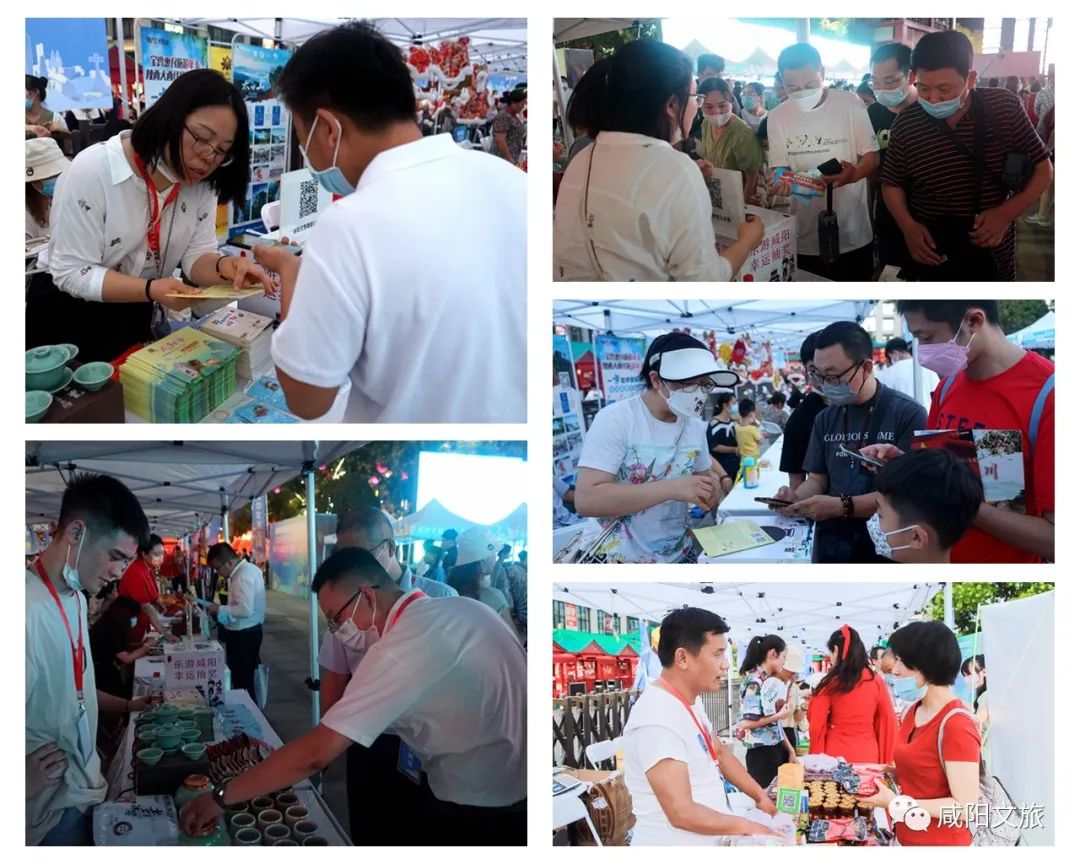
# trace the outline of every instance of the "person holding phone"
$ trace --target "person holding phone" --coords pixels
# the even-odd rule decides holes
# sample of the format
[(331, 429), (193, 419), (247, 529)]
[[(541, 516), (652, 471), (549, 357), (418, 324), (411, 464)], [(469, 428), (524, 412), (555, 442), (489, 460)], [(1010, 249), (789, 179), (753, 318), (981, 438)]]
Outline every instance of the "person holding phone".
[(775, 496), (793, 503), (781, 510), (785, 515), (809, 518), (816, 521), (814, 561), (833, 563), (873, 563), (885, 560), (878, 556), (866, 522), (877, 510), (873, 473), (843, 449), (856, 452), (875, 442), (893, 444), (901, 450), (908, 450), (914, 431), (925, 428), (927, 413), (919, 403), (875, 380), (872, 338), (862, 326), (852, 321), (834, 322), (819, 333), (815, 341), (814, 366), (829, 406), (816, 417), (805, 462), (806, 480), (794, 491), (785, 485)]
[(798, 267), (834, 281), (869, 280), (873, 274), (873, 235), (868, 206), (868, 181), (877, 167), (878, 144), (865, 106), (856, 94), (824, 87), (824, 69), (819, 52), (806, 42), (784, 48), (777, 61), (789, 99), (771, 112), (768, 121), (769, 158), (773, 179), (770, 193), (784, 197), (792, 195), (791, 183), (777, 179), (785, 172), (808, 173), (833, 159), (840, 169), (825, 178), (834, 188), (834, 206), (839, 228), (839, 260), (825, 264), (819, 249), (818, 218), (825, 208), (825, 195), (809, 198), (794, 196), (793, 208), (798, 221)]
[(27, 347), (67, 341), (80, 347), (79, 361), (113, 360), (138, 343), (150, 341), (155, 307), (183, 310), (195, 302), (175, 295), (197, 294), (197, 290), (174, 276), (178, 268), (195, 286), (261, 284), (269, 294), (276, 289), (270, 276), (249, 259), (219, 254), (215, 229), (217, 204), (243, 200), (249, 177), (248, 111), (239, 89), (212, 70), (194, 70), (178, 77), (140, 118), (133, 129), (81, 151), (57, 182), (52, 208), (52, 238), (45, 254), (53, 284), (29, 298), (27, 306)]
[(713, 474), (705, 423), (700, 415), (713, 386), (732, 388), (739, 382), (736, 373), (721, 369), (709, 348), (688, 334), (675, 332), (662, 335), (650, 344), (640, 376), (645, 389), (642, 394), (609, 404), (597, 414), (587, 434), (579, 462), (575, 504), (579, 515), (591, 518), (583, 533), (582, 546), (609, 562), (676, 563), (690, 559), (693, 547), (689, 511), (693, 505), (707, 511), (716, 508), (720, 491), (730, 491), (730, 478), (718, 481)]

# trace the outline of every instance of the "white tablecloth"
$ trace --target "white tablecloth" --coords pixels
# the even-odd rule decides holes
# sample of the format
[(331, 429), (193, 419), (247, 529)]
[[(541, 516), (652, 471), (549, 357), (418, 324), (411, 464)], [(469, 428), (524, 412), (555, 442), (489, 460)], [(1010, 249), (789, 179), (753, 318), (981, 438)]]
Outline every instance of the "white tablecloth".
[[(131, 764), (132, 743), (135, 732), (135, 714), (132, 714), (122, 742), (106, 778), (108, 785), (107, 800), (134, 801), (134, 776)], [(309, 808), (311, 817), (319, 826), (319, 834), (327, 839), (329, 845), (341, 846), (350, 844), (347, 833), (342, 829), (321, 797), (315, 790), (310, 781), (306, 779), (293, 786), (301, 804)], [(223, 695), (225, 704), (245, 706), (260, 727), (260, 738), (275, 749), (282, 747), (283, 743), (252, 699), (246, 690), (230, 690)], [(215, 741), (224, 740), (224, 735), (215, 719), (214, 734)], [(138, 675), (138, 663), (151, 658), (142, 658), (135, 666)]]
[(754, 501), (754, 497), (774, 497), (781, 487), (787, 485), (788, 481), (787, 475), (778, 470), (783, 444), (782, 434), (762, 455), (761, 459), (770, 464), (759, 472), (759, 482), (756, 488), (748, 488), (740, 481), (720, 503), (718, 510), (719, 516), (732, 515), (767, 515), (771, 513), (767, 505)]

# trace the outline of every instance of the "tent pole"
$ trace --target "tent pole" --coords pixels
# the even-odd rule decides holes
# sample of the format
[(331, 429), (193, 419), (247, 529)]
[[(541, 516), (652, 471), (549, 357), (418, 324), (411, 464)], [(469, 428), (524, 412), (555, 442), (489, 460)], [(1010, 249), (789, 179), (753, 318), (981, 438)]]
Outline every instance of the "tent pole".
[(119, 17), (114, 19), (116, 31), (116, 40), (120, 81), (121, 116), (118, 120), (127, 120), (129, 99), (126, 64), (126, 55), (124, 45), (123, 19)]
[(733, 735), (734, 728), (733, 717), (733, 712), (732, 695), (733, 685), (732, 666), (729, 661), (727, 672), (727, 679), (726, 683), (727, 689), (727, 727), (729, 736)]
[[(317, 566), (317, 545), (315, 499), (315, 478), (314, 443), (306, 442), (304, 448), (310, 448), (303, 465), (306, 487), (306, 494), (308, 545), (309, 611), (309, 651), (310, 681), (319, 681), (317, 660), (318, 652), (318, 618), (317, 595), (310, 590)], [(311, 705), (312, 729), (320, 722), (318, 690), (311, 690)]]
[(955, 632), (956, 629), (953, 594), (953, 586), (951, 582), (944, 582), (944, 622), (949, 629)]
[(558, 60), (558, 51), (553, 41), (553, 59), (555, 90), (562, 135), (565, 145), (569, 149), (573, 142), (572, 132), (569, 128), (567, 118), (567, 104), (565, 94), (561, 85), (561, 75)]

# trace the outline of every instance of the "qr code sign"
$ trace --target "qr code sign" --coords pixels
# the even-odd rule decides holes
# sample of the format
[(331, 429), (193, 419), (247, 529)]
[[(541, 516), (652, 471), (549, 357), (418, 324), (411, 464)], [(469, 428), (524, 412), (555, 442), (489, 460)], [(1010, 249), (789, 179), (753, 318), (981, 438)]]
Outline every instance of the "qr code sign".
[(300, 203), (299, 218), (301, 219), (316, 214), (318, 207), (318, 192), (319, 186), (318, 182), (314, 180), (302, 182), (300, 188)]

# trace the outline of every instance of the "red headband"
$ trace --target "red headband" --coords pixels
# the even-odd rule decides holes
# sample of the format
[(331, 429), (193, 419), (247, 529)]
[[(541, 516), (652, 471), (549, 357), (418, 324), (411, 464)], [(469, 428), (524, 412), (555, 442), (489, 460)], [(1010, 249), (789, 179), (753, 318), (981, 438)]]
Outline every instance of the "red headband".
[(840, 658), (845, 660), (848, 655), (850, 644), (850, 629), (848, 625), (844, 624), (841, 629), (843, 636), (843, 650)]

